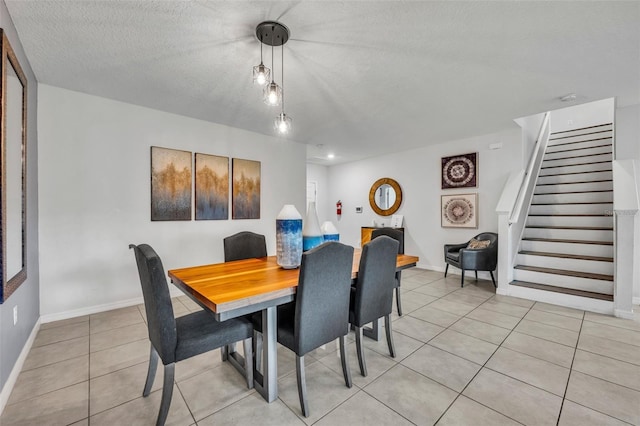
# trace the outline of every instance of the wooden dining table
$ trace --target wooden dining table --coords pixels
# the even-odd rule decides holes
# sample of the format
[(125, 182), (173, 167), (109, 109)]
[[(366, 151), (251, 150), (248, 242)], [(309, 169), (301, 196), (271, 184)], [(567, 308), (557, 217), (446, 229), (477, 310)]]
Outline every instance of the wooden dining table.
[[(263, 372), (254, 370), (255, 389), (270, 403), (278, 397), (277, 384), (277, 306), (293, 301), (298, 283), (299, 269), (284, 269), (277, 264), (275, 255), (269, 257), (249, 259), (169, 270), (168, 275), (172, 282), (199, 305), (213, 313), (218, 322), (255, 312), (262, 311), (263, 343)], [(420, 258), (416, 256), (398, 254), (396, 265), (398, 271), (415, 266)], [(362, 250), (355, 249), (352, 271), (352, 280), (356, 279)], [(235, 360), (237, 368), (237, 358), (230, 358)]]

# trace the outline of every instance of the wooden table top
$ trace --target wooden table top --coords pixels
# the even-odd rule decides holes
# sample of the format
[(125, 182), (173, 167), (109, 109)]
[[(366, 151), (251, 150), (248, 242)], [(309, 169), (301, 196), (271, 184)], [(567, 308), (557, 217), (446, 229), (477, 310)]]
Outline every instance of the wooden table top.
[[(295, 294), (298, 283), (299, 269), (283, 269), (276, 262), (276, 256), (269, 257), (198, 266), (169, 270), (168, 275), (172, 282), (193, 298), (217, 314), (228, 311)], [(413, 266), (418, 262), (419, 258), (415, 256), (399, 254), (397, 260), (397, 270)], [(352, 272), (352, 278), (356, 278), (361, 254), (361, 250), (355, 249)]]

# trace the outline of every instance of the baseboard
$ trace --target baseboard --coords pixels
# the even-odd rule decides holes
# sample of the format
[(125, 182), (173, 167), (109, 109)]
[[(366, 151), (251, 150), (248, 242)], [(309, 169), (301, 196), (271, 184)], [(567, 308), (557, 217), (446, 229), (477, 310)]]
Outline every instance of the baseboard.
[(634, 314), (633, 310), (629, 311), (617, 309), (614, 309), (614, 316), (620, 318), (633, 320), (634, 318)]
[[(51, 314), (43, 315), (39, 318), (42, 324), (81, 316), (94, 314), (106, 311), (142, 304), (144, 303), (143, 297), (134, 298), (110, 303), (98, 305), (67, 311)], [(170, 293), (171, 297), (176, 297), (185, 295), (182, 291), (170, 285)]]
[(445, 270), (445, 268), (441, 266), (435, 265), (428, 265), (418, 262), (417, 267), (417, 268), (429, 270), (439, 272), (444, 272)]
[(1, 416), (6, 405), (27, 357), (34, 342), (37, 334), (40, 328), (41, 321), (38, 318), (28, 338), (7, 379), (0, 393), (0, 416)]

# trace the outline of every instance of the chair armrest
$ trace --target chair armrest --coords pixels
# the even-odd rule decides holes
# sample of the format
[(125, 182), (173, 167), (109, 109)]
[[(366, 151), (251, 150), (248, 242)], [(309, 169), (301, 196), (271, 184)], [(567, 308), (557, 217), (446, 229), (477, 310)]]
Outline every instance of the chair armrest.
[(445, 244), (444, 247), (445, 255), (447, 252), (458, 251), (467, 247), (468, 243), (462, 243), (460, 244)]

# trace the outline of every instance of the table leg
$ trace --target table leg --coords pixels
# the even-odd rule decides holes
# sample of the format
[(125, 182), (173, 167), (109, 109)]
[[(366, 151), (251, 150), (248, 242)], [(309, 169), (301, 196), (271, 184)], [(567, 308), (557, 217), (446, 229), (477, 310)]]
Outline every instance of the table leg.
[(255, 384), (255, 388), (263, 397), (268, 402), (272, 402), (278, 398), (277, 380), (277, 306), (265, 308), (262, 312), (263, 344), (263, 373), (261, 374), (254, 370)]
[(379, 336), (381, 332), (381, 326), (380, 321), (377, 319), (371, 323), (373, 327), (369, 328), (367, 327), (363, 328), (363, 335), (376, 341), (380, 340), (379, 339)]

